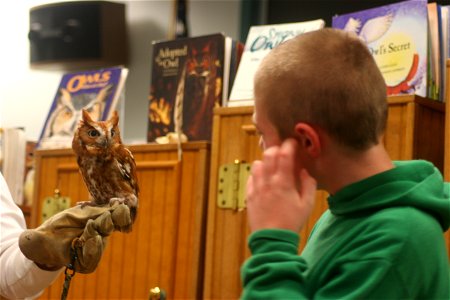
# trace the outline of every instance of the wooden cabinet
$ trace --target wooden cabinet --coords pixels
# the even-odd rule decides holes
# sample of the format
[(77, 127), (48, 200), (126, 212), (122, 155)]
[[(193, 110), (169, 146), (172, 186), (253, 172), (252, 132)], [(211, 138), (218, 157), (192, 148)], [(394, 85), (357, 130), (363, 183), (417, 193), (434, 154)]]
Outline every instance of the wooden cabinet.
[[(247, 245), (248, 229), (245, 210), (233, 210), (219, 208), (217, 204), (218, 182), (218, 170), (221, 165), (232, 163), (236, 160), (250, 162), (261, 156), (261, 151), (258, 146), (258, 137), (252, 124), (251, 118), (253, 111), (253, 107), (215, 108), (211, 154), (211, 162), (206, 251), (205, 266), (204, 299), (238, 299), (241, 292), (240, 268), (245, 259), (250, 255)], [(444, 134), (443, 130), (444, 114), (444, 106), (439, 103), (413, 96), (389, 97), (389, 113), (384, 143), (393, 160), (404, 160), (419, 158), (431, 160), (442, 170), (443, 166), (443, 146)], [(318, 218), (327, 208), (326, 193), (319, 190), (314, 211), (305, 227), (300, 234), (301, 238), (300, 250), (304, 247), (307, 237)]]
[(397, 160), (424, 159), (428, 160), (434, 163), (442, 172), (444, 164), (443, 160), (444, 154), (444, 131), (445, 105), (442, 103), (412, 95), (394, 96), (388, 98), (389, 108), (389, 112), (384, 141), (387, 150), (392, 159)]
[[(68, 299), (147, 299), (151, 288), (158, 286), (165, 291), (169, 299), (198, 299), (202, 297), (203, 265), (205, 234), (207, 181), (209, 169), (209, 144), (199, 142), (183, 144), (183, 158), (179, 162), (176, 145), (138, 145), (129, 147), (136, 159), (138, 178), (141, 191), (138, 216), (132, 232), (127, 234), (118, 232), (112, 234), (99, 266), (92, 275), (76, 274), (72, 281)], [(40, 214), (43, 198), (53, 195), (54, 188), (60, 189), (61, 195), (70, 197), (73, 204), (78, 201), (87, 199), (88, 193), (80, 176), (73, 153), (69, 150), (43, 150), (36, 153), (37, 179), (33, 211), (33, 225), (40, 224)], [(60, 297), (63, 280), (63, 274), (46, 290), (40, 299), (52, 299)]]

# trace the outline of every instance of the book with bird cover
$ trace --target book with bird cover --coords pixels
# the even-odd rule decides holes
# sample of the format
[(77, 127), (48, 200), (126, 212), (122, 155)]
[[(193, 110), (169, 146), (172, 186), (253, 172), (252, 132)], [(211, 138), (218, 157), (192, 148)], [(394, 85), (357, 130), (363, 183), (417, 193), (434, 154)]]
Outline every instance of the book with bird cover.
[(242, 56), (227, 105), (228, 106), (249, 106), (253, 105), (254, 98), (253, 91), (253, 81), (254, 75), (261, 61), (273, 48), (286, 41), (298, 35), (306, 32), (320, 29), (325, 26), (325, 21), (321, 19), (291, 23), (251, 26), (245, 44)]
[(332, 20), (332, 27), (355, 33), (366, 43), (376, 62), (386, 82), (388, 95), (415, 94), (423, 97), (427, 97), (428, 50), (428, 39), (427, 0), (409, 0), (346, 14), (334, 16)]
[(149, 100), (147, 142), (165, 143), (181, 141), (211, 140), (213, 109), (222, 105), (227, 100), (230, 82), (234, 77), (235, 67), (240, 57), (240, 41), (236, 41), (221, 33), (169, 40), (153, 41), (153, 48)]
[(56, 94), (52, 103), (36, 147), (40, 149), (70, 148), (75, 130), (79, 121), (81, 118), (83, 109), (87, 110), (93, 119), (97, 121), (102, 121), (108, 119), (112, 114), (114, 110), (119, 110), (120, 99), (123, 98), (124, 90), (124, 86), (128, 73), (128, 69), (123, 67), (113, 67), (108, 68), (68, 73), (63, 75), (59, 84)]

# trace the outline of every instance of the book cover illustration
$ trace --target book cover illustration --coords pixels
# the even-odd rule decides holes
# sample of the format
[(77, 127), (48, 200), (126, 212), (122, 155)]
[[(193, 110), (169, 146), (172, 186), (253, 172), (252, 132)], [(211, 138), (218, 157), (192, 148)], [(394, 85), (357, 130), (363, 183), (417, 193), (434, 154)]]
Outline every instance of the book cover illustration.
[(112, 113), (117, 107), (121, 95), (128, 71), (128, 69), (120, 67), (102, 69), (69, 73), (63, 75), (52, 103), (37, 145), (41, 149), (64, 148), (70, 148), (72, 143), (73, 135), (79, 120), (81, 120), (82, 109), (86, 109), (94, 120), (105, 120), (109, 118)]
[(228, 106), (241, 106), (253, 104), (253, 77), (262, 59), (274, 48), (283, 42), (303, 33), (323, 28), (326, 23), (321, 19), (316, 20), (292, 23), (252, 26), (249, 31), (245, 44), (244, 50), (237, 72), (228, 102)]
[(341, 29), (355, 33), (366, 43), (383, 75), (387, 86), (388, 95), (409, 94), (416, 94), (423, 97), (427, 96), (427, 55), (428, 41), (427, 0), (410, 0), (346, 14), (335, 16), (332, 20), (332, 27)]
[(222, 102), (224, 87), (225, 42), (226, 38), (221, 32), (217, 34), (163, 41), (153, 42), (152, 72), (149, 96), (148, 127), (147, 142), (155, 142), (164, 143), (164, 139), (169, 139), (165, 142), (171, 142), (170, 137), (178, 136), (183, 141), (210, 140), (212, 127), (213, 110), (215, 106), (220, 106)]

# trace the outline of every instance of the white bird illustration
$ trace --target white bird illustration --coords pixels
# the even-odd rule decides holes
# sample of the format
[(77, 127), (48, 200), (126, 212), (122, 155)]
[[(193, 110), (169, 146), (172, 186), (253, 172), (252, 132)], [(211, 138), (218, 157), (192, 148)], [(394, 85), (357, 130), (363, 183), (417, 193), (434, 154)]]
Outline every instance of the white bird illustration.
[(377, 17), (369, 20), (361, 27), (361, 20), (350, 17), (345, 26), (344, 25), (344, 30), (347, 31), (352, 32), (358, 35), (363, 41), (367, 43), (371, 43), (375, 41), (385, 34), (388, 30), (392, 22), (394, 16), (395, 15), (391, 12), (385, 15)]

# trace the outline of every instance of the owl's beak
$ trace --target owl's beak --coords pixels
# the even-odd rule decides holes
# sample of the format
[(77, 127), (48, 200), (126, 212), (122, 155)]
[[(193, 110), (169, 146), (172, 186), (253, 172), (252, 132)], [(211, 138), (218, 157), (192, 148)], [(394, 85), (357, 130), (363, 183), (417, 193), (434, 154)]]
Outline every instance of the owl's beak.
[(103, 139), (102, 138), (101, 144), (100, 144), (102, 148), (107, 148), (109, 146), (110, 142), (111, 141), (107, 138)]

